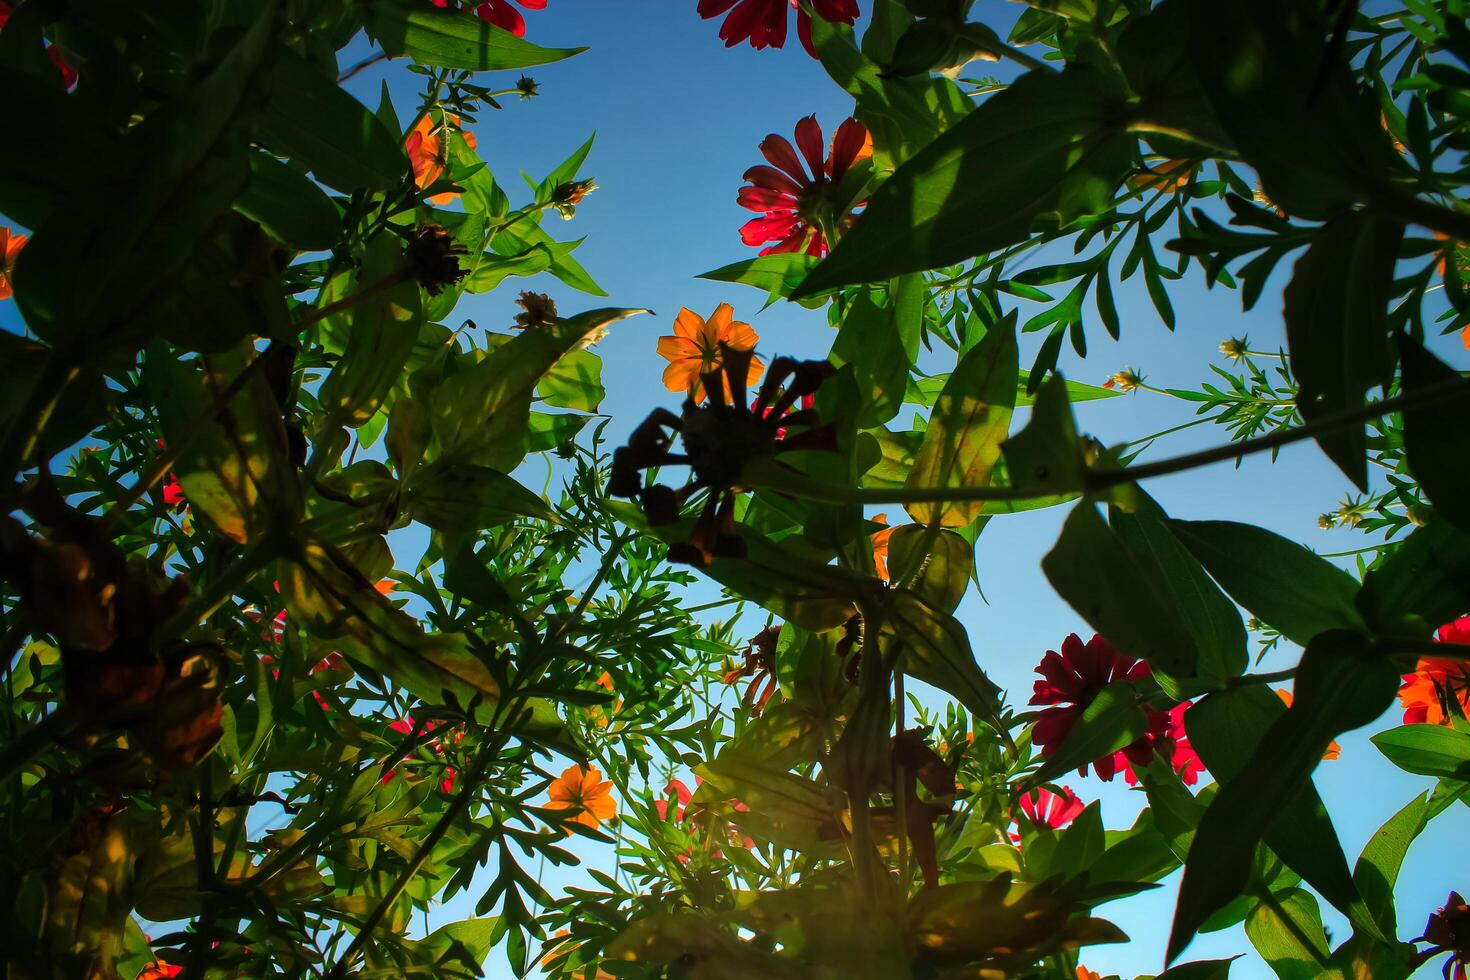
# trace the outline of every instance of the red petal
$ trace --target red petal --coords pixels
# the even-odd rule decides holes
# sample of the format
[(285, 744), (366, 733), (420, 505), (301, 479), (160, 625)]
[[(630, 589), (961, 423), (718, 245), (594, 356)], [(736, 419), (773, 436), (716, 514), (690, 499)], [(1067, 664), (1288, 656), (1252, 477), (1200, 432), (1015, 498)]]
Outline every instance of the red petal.
[(746, 222), (739, 231), (743, 242), (748, 245), (757, 245), (767, 242), (780, 240), (792, 233), (792, 228), (800, 228), (800, 218), (793, 213), (775, 212)]
[(761, 187), (740, 187), (737, 196), (737, 204), (749, 210), (760, 212), (767, 212), (777, 210), (787, 211), (795, 209), (797, 202), (790, 194)]
[(782, 254), (795, 252), (800, 250), (807, 234), (807, 228), (798, 222), (791, 234), (776, 244), (763, 249), (759, 254), (763, 256), (773, 254)]
[(520, 5), (528, 9), (537, 10), (542, 10), (546, 8), (547, 4), (547, 0), (516, 0)]
[(476, 15), (485, 21), (508, 31), (522, 38), (525, 32), (525, 23), (521, 15), (504, 0), (486, 0), (475, 8)]
[(811, 181), (802, 166), (790, 142), (776, 134), (770, 134), (761, 143), (759, 148), (768, 161), (791, 177), (802, 188), (809, 186)]
[(802, 192), (802, 186), (787, 175), (773, 167), (762, 165), (750, 167), (744, 174), (742, 179), (755, 185), (769, 189), (783, 192), (795, 198)]
[(814, 59), (820, 60), (820, 56), (815, 48), (812, 38), (811, 16), (802, 8), (798, 13), (797, 27), (798, 31), (798, 37), (805, 51)]
[(824, 143), (822, 131), (814, 115), (802, 118), (797, 124), (795, 131), (796, 142), (814, 177), (819, 178), (823, 173), (823, 163)]
[(849, 24), (853, 23), (861, 13), (855, 0), (813, 0), (813, 4), (818, 15), (830, 22)]
[(834, 136), (832, 148), (827, 164), (827, 173), (835, 181), (840, 181), (854, 163), (866, 144), (868, 135), (865, 127), (855, 119), (849, 118), (840, 125)]

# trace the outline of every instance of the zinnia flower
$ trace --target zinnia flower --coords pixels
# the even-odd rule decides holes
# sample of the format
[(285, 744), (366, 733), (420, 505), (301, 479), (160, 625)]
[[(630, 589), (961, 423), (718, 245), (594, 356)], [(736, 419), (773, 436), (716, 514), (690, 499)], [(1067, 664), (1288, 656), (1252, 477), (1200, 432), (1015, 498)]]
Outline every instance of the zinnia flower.
[(613, 818), (616, 813), (616, 803), (611, 794), (613, 784), (609, 781), (602, 780), (602, 774), (595, 767), (584, 770), (579, 766), (574, 765), (567, 768), (560, 777), (553, 781), (548, 790), (549, 800), (544, 806), (549, 809), (569, 809), (577, 811), (568, 822), (581, 824), (595, 830), (600, 824)]
[[(1451, 705), (1457, 705), (1459, 713), (1470, 717), (1470, 663), (1446, 658), (1427, 657), (1419, 660), (1414, 673), (1403, 675), (1398, 697), (1405, 710), (1403, 720), (1405, 724), (1449, 724)], [(1470, 616), (1465, 616), (1441, 627), (1436, 634), (1437, 642), (1470, 645)]]
[[(1147, 663), (1123, 656), (1098, 634), (1084, 644), (1076, 634), (1070, 634), (1061, 644), (1061, 652), (1048, 651), (1036, 669), (1043, 679), (1035, 682), (1031, 705), (1051, 705), (1039, 713), (1032, 734), (1032, 742), (1040, 747), (1044, 758), (1053, 755), (1092, 700), (1108, 685), (1120, 681), (1134, 683), (1152, 675)], [(1193, 785), (1204, 767), (1188, 743), (1182, 719), (1189, 702), (1183, 702), (1164, 712), (1145, 705), (1146, 733), (1120, 750), (1090, 763), (1100, 778), (1109, 782), (1120, 769), (1130, 784), (1138, 780), (1133, 766), (1146, 766), (1156, 753), (1170, 762), (1185, 783)], [(1086, 763), (1077, 770), (1085, 776)]]
[(850, 118), (841, 123), (823, 160), (823, 132), (813, 115), (799, 121), (795, 130), (796, 146), (800, 148), (801, 156), (788, 140), (778, 134), (769, 134), (759, 147), (770, 165), (758, 165), (747, 170), (742, 178), (751, 185), (738, 190), (737, 204), (764, 215), (748, 222), (739, 230), (744, 243), (751, 246), (775, 242), (760, 251), (761, 255), (804, 251), (813, 256), (824, 256), (829, 246), (822, 229), (824, 224), (831, 229), (851, 220), (852, 188), (842, 188), (844, 178), (854, 166), (872, 156), (871, 140), (865, 126)]
[[(709, 19), (730, 12), (718, 34), (728, 48), (748, 40), (753, 48), (760, 50), (767, 47), (780, 48), (785, 44), (788, 27), (788, 6), (797, 10), (798, 35), (804, 48), (814, 59), (818, 56), (812, 42), (810, 14), (798, 4), (798, 0), (700, 0), (698, 11), (702, 18)], [(817, 14), (829, 23), (853, 24), (860, 13), (856, 0), (813, 0), (813, 6)]]
[[(670, 362), (661, 379), (670, 392), (688, 391), (696, 404), (708, 395), (702, 384), (705, 376), (719, 371), (722, 363), (721, 346), (741, 352), (752, 352), (759, 338), (749, 324), (733, 320), (733, 307), (722, 302), (706, 321), (687, 308), (681, 308), (674, 325), (674, 335), (659, 337), (656, 352)], [(758, 358), (751, 356), (745, 378), (745, 384), (752, 384), (759, 379), (764, 369)], [(733, 399), (733, 393), (727, 381), (725, 395), (727, 401)]]
[(16, 234), (8, 227), (0, 227), (0, 300), (10, 298), (13, 292), (11, 276), (20, 252), (28, 240), (27, 236)]
[[(416, 187), (423, 189), (432, 185), (443, 175), (447, 161), (448, 145), (448, 130), (457, 129), (470, 149), (476, 148), (477, 142), (472, 132), (460, 128), (460, 117), (449, 113), (439, 113), (440, 118), (436, 121), (436, 113), (430, 112), (422, 116), (405, 138), (405, 148), (412, 165)], [(447, 204), (459, 196), (456, 192), (449, 191), (430, 196), (428, 200), (435, 204)]]
[[(475, 14), (483, 20), (509, 31), (519, 37), (523, 37), (525, 33), (525, 22), (520, 13), (506, 0), (486, 0), (475, 7)], [(546, 8), (547, 0), (515, 0), (519, 5), (529, 10), (542, 10)]]
[(160, 960), (156, 960), (144, 967), (142, 971), (138, 974), (136, 980), (163, 980), (181, 975), (183, 967), (179, 965), (174, 965)]
[[(410, 714), (405, 716), (388, 725), (390, 730), (404, 735), (427, 734), (442, 726), (443, 722), (432, 720), (416, 724)], [(446, 765), (439, 784), (442, 791), (447, 794), (453, 790), (457, 776), (457, 771), (454, 767)], [(445, 753), (443, 742), (437, 737), (427, 741), (427, 746), (441, 756)], [(447, 736), (457, 743), (461, 741), (465, 735), (463, 726), (456, 726)], [(380, 779), (380, 784), (386, 784), (394, 778), (396, 770), (389, 769)], [(323, 667), (321, 663), (312, 669), (313, 674)]]
[(1085, 805), (1069, 787), (1061, 786), (1058, 794), (1044, 788), (1038, 788), (1021, 796), (1018, 801), (1019, 808), (1036, 827), (1056, 830), (1068, 825), (1085, 809)]

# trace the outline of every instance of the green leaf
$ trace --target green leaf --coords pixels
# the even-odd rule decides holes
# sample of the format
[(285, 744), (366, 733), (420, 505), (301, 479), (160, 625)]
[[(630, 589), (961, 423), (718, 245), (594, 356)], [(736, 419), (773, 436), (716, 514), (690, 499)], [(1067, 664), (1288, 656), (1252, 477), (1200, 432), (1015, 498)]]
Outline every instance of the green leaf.
[(400, 240), (393, 233), (381, 232), (367, 244), (362, 264), (352, 277), (350, 284), (322, 290), (325, 303), (360, 293), (366, 297), (333, 320), (346, 320), (343, 352), (317, 393), (329, 425), (361, 427), (373, 418), (394, 386), (398, 384), (418, 339), (423, 318), (420, 287), (410, 278), (387, 289), (370, 290), (381, 282), (400, 273), (407, 260)]
[(291, 157), (300, 167), (311, 170), (319, 181), (348, 193), (359, 189), (386, 190), (403, 183), (411, 170), (402, 146), (374, 114), (342, 88), (288, 48), (279, 50), (272, 76), (272, 89), (258, 120), (266, 142), (277, 153)]
[(748, 285), (766, 291), (772, 298), (788, 298), (818, 263), (818, 258), (803, 252), (773, 254), (736, 262), (702, 274), (695, 278)]
[(773, 542), (747, 528), (741, 534), (747, 545), (747, 557), (742, 559), (715, 558), (705, 570), (708, 575), (737, 594), (806, 629), (821, 631), (843, 625), (857, 610), (855, 601), (872, 586), (868, 579), (836, 566), (821, 565), (795, 554), (786, 546)]
[(509, 476), (487, 467), (440, 460), (417, 469), (404, 493), (402, 505), (406, 515), (439, 531), (452, 532), (477, 532), (524, 517), (555, 521), (555, 514), (543, 500)]
[(1326, 219), (1353, 202), (1387, 187), (1391, 178), (1406, 168), (1380, 125), (1377, 100), (1357, 87), (1347, 58), (1330, 56), (1324, 47), (1328, 29), (1316, 0), (1244, 0), (1224, 5), (1189, 3), (1189, 57), (1218, 119), (1243, 158), (1260, 174), (1266, 195), (1289, 212), (1307, 218)]
[(1247, 916), (1245, 927), (1247, 937), (1281, 980), (1315, 980), (1323, 975), (1328, 953), (1326, 938), (1316, 900), (1305, 890), (1293, 888), (1267, 895)]
[(556, 188), (562, 184), (574, 180), (594, 144), (596, 137), (595, 132), (575, 151), (535, 187), (535, 199), (537, 203), (546, 203), (550, 201)]
[(250, 154), (251, 180), (245, 191), (234, 203), (235, 210), (255, 222), (271, 236), (301, 251), (324, 250), (335, 244), (341, 234), (341, 219), (337, 208), (319, 187), (299, 172), (266, 153), (258, 152)]
[(1217, 680), (1242, 674), (1248, 662), (1247, 637), (1240, 615), (1235, 606), (1209, 577), (1199, 562), (1181, 543), (1170, 529), (1164, 512), (1140, 492), (1134, 509), (1110, 508), (1109, 517), (1112, 528), (1133, 555), (1157, 569), (1163, 586), (1184, 623), (1193, 634), (1199, 650), (1198, 672), (1201, 677)]
[(606, 291), (602, 290), (581, 265), (571, 257), (571, 253), (581, 244), (581, 240), (570, 242), (557, 242), (537, 224), (522, 221), (512, 226), (503, 226), (496, 231), (492, 239), (491, 248), (499, 254), (518, 255), (535, 246), (543, 246), (551, 252), (551, 261), (546, 270), (566, 285), (593, 296), (607, 296)]
[(1470, 734), (1443, 725), (1413, 724), (1395, 728), (1372, 737), (1372, 741), (1386, 757), (1398, 767), (1408, 772), (1445, 779), (1470, 781)]
[(1043, 381), (1037, 393), (1030, 420), (1022, 430), (1001, 445), (1009, 485), (1035, 489), (1038, 495), (1076, 494), (1086, 485), (1087, 465), (1069, 402), (1065, 381), (1055, 373)]
[(1062, 873), (1070, 877), (1091, 871), (1105, 850), (1106, 839), (1102, 819), (1100, 802), (1094, 801), (1061, 833), (1049, 864), (1048, 873)]
[(1375, 915), (1383, 931), (1390, 936), (1397, 933), (1396, 912), (1393, 897), (1394, 888), (1409, 846), (1428, 823), (1427, 798), (1420, 793), (1379, 828), (1365, 846), (1354, 869), (1354, 881), (1367, 906)]
[(549, 270), (555, 257), (550, 248), (543, 244), (535, 244), (513, 255), (502, 255), (492, 251), (483, 253), (473, 272), (464, 281), (464, 291), (471, 293), (481, 293), (493, 290), (509, 277), (527, 277)]
[(901, 663), (905, 673), (952, 695), (976, 717), (999, 731), (1004, 730), (1000, 722), (1000, 690), (979, 666), (965, 630), (954, 617), (931, 605), (916, 593), (901, 588), (890, 591), (880, 619), (879, 633), (887, 638), (883, 650), (902, 645)]
[(1072, 511), (1055, 546), (1042, 560), (1043, 571), (1060, 596), (1113, 645), (1131, 657), (1141, 658), (1174, 677), (1193, 677), (1199, 657), (1198, 646), (1163, 568), (1147, 553), (1136, 553), (1115, 530), (1109, 527), (1090, 500), (1083, 500)]
[(1022, 241), (1042, 213), (1063, 209), (1073, 215), (1101, 211), (1131, 164), (1132, 138), (1120, 133), (1122, 98), (1098, 70), (1073, 64), (1063, 72), (1032, 71), (990, 98), (904, 164), (882, 184), (855, 225), (792, 295), (796, 300), (845, 284), (876, 281), (957, 262)]
[[(1301, 386), (1295, 402), (1307, 424), (1363, 405), (1368, 389), (1390, 383), (1395, 362), (1388, 332), (1387, 303), (1392, 293), (1395, 263), (1404, 226), (1370, 211), (1354, 211), (1335, 219), (1322, 228), (1296, 266), (1285, 290), (1284, 316), (1292, 370)], [(1367, 491), (1367, 447), (1363, 423), (1322, 432), (1316, 439), (1323, 450), (1361, 490)]]
[(375, 0), (365, 6), (364, 15), (369, 30), (390, 57), (407, 55), (420, 64), (471, 71), (521, 69), (560, 61), (585, 51), (585, 47), (565, 49), (545, 48), (524, 40), (465, 11), (442, 11), (403, 0)]
[(574, 350), (561, 358), (542, 379), (536, 392), (547, 405), (584, 412), (596, 412), (606, 393), (601, 381), (602, 358), (586, 350)]
[(848, 303), (829, 357), (837, 367), (851, 363), (863, 406), (856, 424), (863, 428), (879, 426), (893, 418), (901, 408), (910, 370), (917, 354), (925, 297), (924, 285), (920, 277), (910, 276), (896, 280), (885, 294), (874, 288), (858, 290)]
[[(906, 490), (989, 486), (992, 470), (1008, 432), (1017, 389), (1018, 353), (1015, 335), (1016, 311), (1010, 313), (960, 358), (940, 394), (925, 431), (925, 437), (906, 482)], [(983, 512), (983, 501), (912, 502), (904, 506), (915, 522), (950, 527), (966, 526)]]
[(431, 395), (430, 419), (434, 435), (443, 452), (460, 460), (509, 471), (523, 456), (532, 395), (541, 378), (566, 354), (596, 329), (647, 310), (625, 309), (602, 309), (559, 320), (555, 324), (523, 332), (486, 354), (478, 363), (447, 378)]
[(1373, 722), (1393, 700), (1400, 678), (1392, 662), (1376, 655), (1368, 641), (1357, 633), (1337, 630), (1322, 633), (1309, 642), (1297, 671), (1294, 705), (1270, 727), (1237, 777), (1224, 784), (1202, 819), (1189, 852), (1167, 956), (1175, 958), (1207, 918), (1243, 890), (1248, 882), (1251, 856), (1284, 807), (1302, 790), (1333, 739), (1343, 732)]
[(908, 587), (936, 609), (946, 613), (954, 613), (965, 593), (974, 565), (974, 553), (972, 543), (958, 532), (911, 524), (896, 527), (890, 535), (888, 564), (894, 579), (908, 583)]
[(592, 417), (587, 415), (565, 414), (550, 414), (532, 411), (528, 423), (526, 447), (528, 452), (538, 452), (552, 450), (573, 439)]
[[(74, 189), (87, 186), (95, 160), (109, 159), (114, 150), (109, 146), (102, 124), (85, 112), (80, 100), (74, 100), (50, 82), (21, 71), (0, 59), (0, 91), (6, 92), (6, 111), (0, 115), (0, 143), (16, 148), (29, 142), (49, 148), (45, 154), (13, 152), (0, 155), (0, 212), (25, 227), (40, 228), (52, 210), (76, 193)], [(22, 6), (11, 17), (18, 18), (27, 13)]]
[(1376, 632), (1390, 637), (1399, 636), (1420, 640), (1470, 607), (1470, 533), (1460, 530), (1441, 518), (1433, 517), (1426, 526), (1417, 528), (1375, 568), (1366, 575), (1356, 605)]
[(1198, 961), (1174, 966), (1158, 976), (1154, 980), (1228, 980), (1231, 967), (1237, 956), (1229, 959)]
[(1294, 542), (1262, 528), (1235, 522), (1170, 520), (1170, 528), (1234, 600), (1295, 643), (1305, 646), (1313, 637), (1329, 629), (1364, 629), (1363, 619), (1353, 602), (1358, 586), (1352, 576)]
[(1397, 337), (1402, 367), (1403, 394), (1411, 396), (1428, 387), (1460, 381), (1460, 390), (1453, 398), (1444, 398), (1404, 411), (1403, 444), (1410, 470), (1439, 515), (1462, 530), (1470, 531), (1470, 434), (1463, 420), (1470, 417), (1470, 384), (1466, 384), (1459, 373), (1438, 359), (1406, 332)]
[[(1310, 780), (1282, 806), (1264, 834), (1264, 842), (1289, 867), (1346, 914), (1358, 921), (1371, 921), (1371, 913), (1356, 892), (1344, 852), (1326, 808)], [(1211, 773), (1223, 786), (1233, 781), (1247, 768), (1270, 728), (1288, 712), (1282, 699), (1259, 684), (1216, 691), (1185, 712), (1185, 722), (1190, 741)]]
[(1147, 720), (1138, 703), (1138, 693), (1130, 683), (1121, 681), (1106, 685), (1087, 705), (1058, 748), (1030, 778), (1029, 783), (1034, 786), (1049, 782), (1073, 769), (1078, 769), (1120, 750), (1140, 738), (1146, 730)]

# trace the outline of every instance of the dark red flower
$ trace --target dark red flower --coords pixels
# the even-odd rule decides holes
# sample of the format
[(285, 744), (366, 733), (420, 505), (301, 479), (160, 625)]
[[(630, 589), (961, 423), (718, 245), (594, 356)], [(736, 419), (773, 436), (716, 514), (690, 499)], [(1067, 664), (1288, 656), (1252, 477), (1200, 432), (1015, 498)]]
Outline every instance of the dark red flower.
[(677, 779), (672, 779), (665, 788), (665, 798), (655, 801), (655, 807), (661, 821), (668, 821), (671, 809), (673, 814), (673, 822), (679, 823), (684, 821), (687, 815), (686, 808), (692, 797), (692, 792), (684, 782)]
[(1414, 942), (1429, 942), (1432, 948), (1420, 952), (1415, 961), (1416, 966), (1443, 952), (1451, 953), (1443, 968), (1443, 974), (1448, 980), (1453, 966), (1455, 980), (1467, 980), (1467, 967), (1470, 963), (1470, 906), (1458, 892), (1451, 891), (1445, 905), (1437, 909), (1431, 916), (1422, 936)]
[(1061, 829), (1082, 813), (1086, 806), (1068, 787), (1062, 786), (1058, 794), (1044, 788), (1038, 788), (1021, 796), (1018, 801), (1019, 808), (1037, 828)]
[(737, 203), (746, 209), (763, 213), (740, 228), (743, 243), (754, 246), (775, 242), (761, 250), (761, 255), (804, 251), (817, 257), (825, 254), (829, 246), (823, 228), (837, 228), (852, 220), (854, 188), (841, 186), (851, 168), (872, 156), (871, 142), (866, 128), (851, 117), (840, 124), (824, 157), (824, 137), (814, 115), (800, 119), (795, 129), (796, 147), (781, 135), (769, 134), (759, 146), (769, 165), (758, 165), (747, 170), (742, 178), (750, 184), (738, 191)]
[(778, 688), (778, 679), (775, 673), (775, 651), (782, 627), (776, 625), (767, 627), (750, 640), (743, 652), (744, 660), (742, 665), (725, 673), (722, 679), (725, 684), (731, 685), (746, 677), (751, 678), (741, 701), (749, 708), (752, 716), (759, 716)]
[[(509, 31), (519, 37), (523, 37), (525, 33), (525, 22), (520, 13), (506, 0), (485, 0), (475, 7), (474, 13), (483, 20)], [(546, 8), (547, 0), (515, 0), (523, 7), (533, 10), (541, 10)]]
[[(1152, 675), (1148, 664), (1120, 654), (1098, 634), (1085, 644), (1073, 633), (1062, 642), (1061, 652), (1048, 651), (1036, 669), (1044, 679), (1035, 682), (1031, 705), (1051, 705), (1039, 713), (1031, 737), (1046, 758), (1054, 754), (1086, 708), (1103, 688), (1118, 681), (1137, 682)], [(1133, 766), (1146, 766), (1156, 752), (1168, 759), (1186, 784), (1194, 784), (1203, 767), (1187, 740), (1182, 721), (1187, 701), (1164, 712), (1145, 705), (1147, 728), (1144, 735), (1117, 752), (1091, 762), (1098, 776), (1108, 782), (1121, 769), (1130, 783), (1137, 781)], [(1087, 765), (1079, 766), (1079, 774), (1086, 775)]]
[[(768, 47), (781, 48), (786, 40), (789, 20), (788, 7), (797, 10), (798, 35), (804, 48), (815, 59), (817, 54), (812, 42), (810, 14), (798, 4), (798, 0), (700, 0), (698, 11), (701, 17), (708, 19), (730, 12), (718, 34), (728, 48), (748, 40), (752, 47), (758, 50)], [(860, 13), (856, 0), (812, 0), (816, 14), (828, 22), (853, 24)]]

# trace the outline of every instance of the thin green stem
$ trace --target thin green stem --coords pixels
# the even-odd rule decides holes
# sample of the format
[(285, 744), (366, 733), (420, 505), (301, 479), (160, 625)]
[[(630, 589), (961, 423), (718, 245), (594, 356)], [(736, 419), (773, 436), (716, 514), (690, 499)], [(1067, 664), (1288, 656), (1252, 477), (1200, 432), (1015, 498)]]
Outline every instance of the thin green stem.
[(353, 293), (323, 307), (315, 308), (294, 322), (293, 327), (299, 331), (331, 316), (352, 308), (377, 295), (413, 278), (416, 271), (410, 266), (406, 266), (383, 276)]

